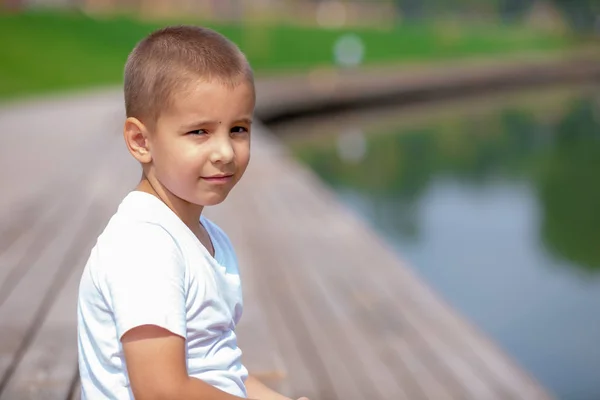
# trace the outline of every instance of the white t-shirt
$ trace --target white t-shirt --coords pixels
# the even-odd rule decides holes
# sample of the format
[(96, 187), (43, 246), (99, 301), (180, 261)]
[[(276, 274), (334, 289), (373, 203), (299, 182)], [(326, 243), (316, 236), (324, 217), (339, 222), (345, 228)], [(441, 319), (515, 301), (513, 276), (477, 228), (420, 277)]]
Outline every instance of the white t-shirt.
[(199, 220), (209, 233), (215, 252), (214, 258), (192, 232), (161, 200), (147, 193), (133, 191), (125, 197), (92, 250), (80, 282), (78, 305), (78, 336), (79, 366), (83, 399), (133, 399), (120, 339), (125, 332), (137, 326), (151, 324), (164, 328), (186, 339), (188, 374), (231, 394), (246, 398), (245, 381), (248, 372), (241, 362), (241, 354), (234, 329), (242, 314), (242, 292), (236, 257), (229, 239), (221, 229), (204, 217)]

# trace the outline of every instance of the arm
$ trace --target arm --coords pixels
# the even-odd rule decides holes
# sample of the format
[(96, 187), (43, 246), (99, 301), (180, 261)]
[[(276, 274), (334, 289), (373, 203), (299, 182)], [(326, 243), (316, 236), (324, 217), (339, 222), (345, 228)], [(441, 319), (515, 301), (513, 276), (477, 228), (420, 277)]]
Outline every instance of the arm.
[(169, 400), (173, 399), (184, 400), (242, 400), (244, 399), (226, 393), (198, 379), (189, 377), (187, 373), (185, 355), (185, 342), (183, 338), (172, 333), (165, 329), (151, 325), (144, 325), (132, 329), (123, 335), (122, 342), (132, 391), (136, 400)]
[[(292, 400), (274, 391), (265, 385), (252, 375), (249, 375), (245, 383), (247, 391), (249, 398), (253, 398), (263, 400)], [(308, 400), (305, 396), (297, 400)]]
[(245, 384), (249, 398), (254, 398), (262, 400), (290, 400), (289, 398), (282, 395), (276, 392), (265, 385), (252, 375), (249, 375), (245, 383)]

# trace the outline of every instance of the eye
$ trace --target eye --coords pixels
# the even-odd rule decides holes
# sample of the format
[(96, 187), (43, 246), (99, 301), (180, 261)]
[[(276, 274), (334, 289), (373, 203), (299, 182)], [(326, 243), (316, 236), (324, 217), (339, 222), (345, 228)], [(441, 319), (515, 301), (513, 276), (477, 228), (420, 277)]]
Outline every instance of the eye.
[(203, 135), (207, 134), (207, 131), (203, 129), (198, 129), (196, 130), (195, 130), (187, 132), (187, 134), (192, 135)]
[(244, 127), (240, 126), (237, 126), (231, 129), (231, 133), (238, 134), (243, 134), (248, 132), (248, 129)]

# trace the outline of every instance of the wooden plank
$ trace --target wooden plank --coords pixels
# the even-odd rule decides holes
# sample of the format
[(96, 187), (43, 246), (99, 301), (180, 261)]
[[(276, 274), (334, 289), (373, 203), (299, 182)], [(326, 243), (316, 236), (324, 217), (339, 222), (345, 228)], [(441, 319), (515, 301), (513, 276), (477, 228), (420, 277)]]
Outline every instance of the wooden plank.
[[(381, 289), (376, 280), (388, 281), (392, 278), (396, 269), (403, 268), (397, 261), (392, 264), (384, 263), (378, 252), (371, 250), (370, 242), (364, 237), (351, 238), (357, 231), (350, 226), (343, 227), (344, 233), (340, 230), (336, 241), (329, 243), (330, 249), (327, 253), (338, 257), (330, 257), (332, 265), (344, 265), (344, 270), (336, 274), (330, 271), (334, 268), (328, 268), (326, 273), (331, 289), (338, 293), (338, 302), (349, 305), (349, 311), (365, 309), (364, 305), (353, 301), (348, 296), (349, 292), (363, 298), (367, 306), (364, 315), (355, 315), (363, 320), (362, 329), (369, 328), (378, 340), (373, 342), (388, 346), (384, 351), (390, 365), (407, 367), (403, 359), (393, 352), (400, 341), (420, 350), (420, 356), (431, 361), (436, 358), (440, 361), (448, 357), (447, 351), (442, 352), (439, 347), (433, 351), (422, 345), (422, 334), (414, 326), (414, 310), (410, 309), (410, 302), (397, 300)], [(327, 212), (323, 211), (324, 219), (319, 222), (328, 226), (344, 226), (343, 221), (336, 218), (340, 213), (331, 209)], [(412, 395), (422, 397), (431, 390), (431, 382), (422, 382), (422, 374), (412, 374), (411, 378), (420, 388), (422, 394), (414, 393)], [(453, 395), (458, 398), (467, 398), (456, 385), (464, 380), (460, 378), (448, 380), (446, 376), (445, 382)], [(487, 384), (480, 388), (481, 392), (471, 393), (470, 398), (479, 398), (483, 394), (489, 398), (494, 390)], [(395, 282), (395, 292), (405, 292), (405, 286), (411, 284), (410, 280), (402, 279)], [(315, 246), (328, 241), (315, 231)], [(447, 367), (442, 374), (456, 370), (456, 363), (450, 363), (446, 361)], [(434, 323), (426, 329), (431, 332), (441, 331), (439, 324)], [(469, 379), (475, 379), (475, 383), (479, 382), (471, 367), (466, 373), (470, 373)], [(360, 253), (352, 251), (352, 257), (348, 257), (349, 252), (357, 248), (361, 249)], [(363, 269), (368, 266), (370, 273), (366, 276)], [(294, 197), (301, 197), (300, 193), (294, 191)], [(304, 205), (311, 204), (307, 201), (302, 201)], [(310, 231), (316, 230), (316, 224)], [(381, 335), (387, 331), (389, 335)], [(469, 388), (473, 390), (470, 383)]]
[(114, 90), (112, 94), (95, 93), (78, 96), (54, 97), (47, 99), (31, 99), (24, 102), (7, 103), (0, 105), (0, 129), (3, 133), (0, 137), (0, 186), (3, 190), (3, 194), (0, 198), (0, 218), (5, 221), (5, 212), (12, 213), (26, 203), (39, 207), (53, 194), (61, 191), (67, 178), (72, 182), (71, 177), (77, 181), (93, 167), (90, 162), (105, 154), (106, 138), (121, 132), (123, 118), (114, 118), (122, 113), (122, 94)]
[[(45, 240), (45, 234), (47, 230), (54, 226), (59, 215), (60, 202), (60, 198), (56, 197), (55, 201), (50, 201), (44, 205), (38, 207), (42, 211), (38, 216), (35, 222), (28, 227), (23, 227), (23, 230), (18, 232), (10, 228), (10, 234), (7, 229), (6, 235), (13, 236), (9, 238), (4, 235), (1, 238), (3, 249), (0, 253), (0, 305), (4, 301), (16, 284), (20, 275), (24, 273), (29, 264), (27, 258), (32, 256), (28, 252), (36, 243)], [(11, 223), (3, 221), (3, 225)]]
[[(76, 235), (70, 246), (62, 247), (63, 256), (60, 269), (54, 278), (55, 286), (52, 292), (47, 294), (46, 299), (53, 304), (46, 315), (41, 316), (42, 321), (39, 327), (29, 327), (30, 331), (35, 330), (31, 339), (15, 367), (0, 396), (0, 400), (40, 398), (61, 400), (67, 398), (71, 392), (80, 390), (73, 386), (78, 375), (77, 364), (77, 316), (76, 312), (77, 296), (81, 273), (94, 242), (125, 193), (135, 184), (135, 169), (130, 173), (122, 171), (122, 167), (127, 163), (115, 140), (110, 140), (112, 147), (107, 155), (113, 161), (98, 168), (92, 168), (84, 185), (79, 185), (76, 190), (82, 194), (70, 193), (74, 198), (83, 200), (82, 216), (79, 220), (80, 230), (75, 224), (73, 229), (64, 233), (68, 237), (70, 233)], [(85, 209), (85, 199), (89, 199), (90, 207)], [(54, 302), (49, 297), (55, 297)]]
[[(403, 387), (419, 386), (417, 390), (411, 389), (411, 398), (425, 398), (438, 399), (451, 398), (464, 399), (469, 398), (454, 378), (449, 376), (447, 369), (441, 368), (439, 357), (425, 346), (420, 335), (414, 330), (405, 317), (407, 303), (398, 303), (380, 290), (377, 284), (370, 281), (379, 277), (390, 278), (390, 273), (382, 274), (380, 260), (373, 259), (373, 252), (363, 251), (350, 258), (347, 254), (355, 248), (368, 249), (368, 243), (360, 242), (350, 245), (347, 239), (348, 233), (355, 229), (345, 215), (340, 215), (339, 206), (334, 209), (319, 190), (306, 182), (293, 186), (302, 190), (291, 188), (281, 192), (286, 192), (290, 199), (284, 199), (285, 204), (290, 204), (293, 197), (306, 210), (311, 210), (311, 215), (302, 215), (301, 224), (296, 224), (296, 231), (305, 230), (305, 235), (312, 238), (312, 253), (319, 253), (321, 258), (325, 257), (328, 268), (319, 270), (316, 274), (328, 282), (329, 290), (335, 293), (337, 297), (335, 304), (340, 304), (349, 318), (354, 318), (353, 330), (362, 331), (372, 346), (372, 351), (380, 356), (387, 368), (395, 372)], [(389, 267), (394, 271), (405, 266), (395, 264)], [(327, 225), (329, 233), (318, 228)], [(403, 279), (396, 281), (404, 284), (409, 283)], [(331, 233), (336, 237), (335, 241), (330, 240)], [(370, 273), (365, 275), (366, 266)], [(320, 264), (316, 260), (312, 265)], [(298, 238), (295, 243), (302, 242)]]
[[(453, 343), (451, 348), (442, 340), (437, 340), (436, 335), (421, 335), (433, 349), (435, 354), (445, 354), (445, 358), (449, 371), (453, 373), (460, 382), (470, 382), (466, 386), (470, 393), (472, 398), (493, 398), (508, 398), (507, 391), (511, 390), (498, 384), (493, 376), (486, 376), (485, 366), (481, 365), (472, 359), (472, 349), (466, 345), (464, 340)], [(417, 331), (429, 333), (436, 332), (445, 332), (447, 337), (448, 329), (440, 324), (438, 318), (432, 319), (431, 323), (423, 323), (421, 316), (415, 313), (413, 308), (413, 312), (404, 313), (405, 320), (410, 322), (412, 326), (419, 324)], [(391, 263), (382, 263), (379, 256), (376, 263), (373, 258), (379, 253), (372, 251), (363, 251), (359, 256), (366, 263), (376, 264), (375, 268), (385, 265), (389, 267), (387, 271), (379, 269), (384, 275), (389, 277), (391, 272), (398, 267)], [(367, 249), (373, 248), (370, 238), (360, 234), (352, 243), (357, 247)], [(327, 220), (328, 226), (335, 225), (331, 219), (337, 213), (333, 210), (323, 210), (322, 215), (328, 216)], [(404, 276), (403, 283), (413, 287), (418, 284), (413, 280), (407, 280), (408, 276)], [(403, 311), (410, 311), (409, 303), (401, 299), (396, 300), (404, 302)], [(306, 188), (311, 185), (304, 184), (295, 186)], [(395, 293), (404, 292), (406, 290), (400, 290), (396, 287)], [(293, 197), (301, 197), (296, 190)], [(349, 230), (348, 232), (361, 233), (357, 230)], [(390, 282), (389, 279), (382, 282)], [(359, 277), (356, 282), (360, 282)], [(354, 272), (354, 270), (346, 272)]]
[[(278, 347), (278, 343), (269, 328), (265, 309), (261, 308), (257, 300), (259, 288), (257, 282), (258, 277), (253, 273), (257, 270), (256, 266), (246, 263), (239, 266), (243, 282), (243, 289), (244, 305), (243, 316), (236, 328), (238, 343), (243, 353), (243, 363), (252, 375), (258, 378), (268, 386), (280, 393), (291, 395), (289, 386), (286, 380), (287, 372)], [(234, 246), (238, 259), (245, 260), (252, 259), (249, 255), (251, 251), (244, 241), (238, 241)], [(243, 230), (242, 223), (227, 227), (223, 226), (231, 240), (235, 240)], [(213, 220), (219, 220), (223, 218), (221, 207), (213, 207), (205, 213), (207, 217)]]
[(451, 345), (460, 343), (469, 350), (466, 354), (466, 362), (477, 366), (487, 375), (496, 382), (497, 386), (502, 388), (504, 398), (519, 399), (547, 399), (550, 395), (526, 373), (515, 364), (496, 346), (480, 332), (476, 331), (469, 322), (450, 312), (443, 312), (447, 308), (440, 302), (436, 300), (435, 305), (430, 303), (423, 303), (421, 307), (431, 310), (440, 309), (440, 321), (449, 326), (449, 333), (446, 337), (447, 342)]
[[(15, 204), (11, 204), (0, 209), (0, 254), (4, 253), (15, 242), (26, 233), (29, 232), (39, 219), (43, 218), (47, 211), (47, 207), (39, 207), (39, 200), (30, 198), (28, 199), (18, 199), (21, 201), (14, 200)], [(10, 202), (10, 198), (4, 200)]]
[[(296, 197), (297, 191), (291, 193), (283, 182), (278, 191), (270, 190), (275, 198), (268, 207), (268, 213), (256, 217), (271, 221), (271, 242), (278, 250), (286, 253), (289, 261), (287, 265), (282, 267), (290, 274), (297, 287), (311, 288), (311, 295), (306, 297), (308, 305), (320, 322), (314, 329), (324, 330), (332, 339), (331, 346), (349, 369), (353, 379), (359, 387), (364, 398), (416, 398), (415, 385), (409, 386), (407, 381), (404, 385), (399, 385), (401, 380), (393, 372), (386, 368), (380, 357), (373, 350), (373, 343), (357, 328), (356, 319), (352, 318), (348, 310), (353, 308), (353, 299), (332, 290), (331, 281), (323, 280), (323, 274), (314, 267), (327, 265), (329, 249), (319, 243), (313, 232), (302, 229), (303, 225), (293, 220), (304, 221), (308, 211), (303, 206), (302, 197)], [(344, 269), (351, 266), (346, 264)], [(276, 238), (280, 238), (275, 245)]]
[[(31, 180), (27, 186), (28, 190), (19, 192), (14, 186), (15, 182), (28, 179), (24, 177), (6, 183), (9, 190), (3, 201), (7, 204), (2, 209), (0, 240), (0, 299), (1, 305), (35, 260), (43, 246), (38, 245), (54, 234), (56, 227), (60, 227), (62, 221), (57, 221), (59, 209), (66, 195), (73, 195), (72, 190), (84, 182), (88, 182), (98, 163), (113, 158), (113, 154), (118, 155), (115, 151), (115, 146), (119, 141), (116, 136), (111, 137), (91, 135), (90, 140), (81, 144), (83, 148), (75, 149), (72, 154), (65, 155), (64, 167), (58, 171), (58, 176), (50, 175), (42, 179), (36, 175), (38, 181)], [(25, 145), (20, 141), (10, 142), (12, 153), (22, 154), (24, 150), (18, 147)], [(23, 132), (20, 124), (12, 134), (19, 137)], [(123, 171), (115, 171), (115, 176), (123, 175)], [(0, 123), (10, 123), (0, 118)], [(44, 123), (40, 119), (35, 123)], [(79, 167), (86, 164), (86, 168)], [(40, 177), (45, 175), (39, 172)], [(90, 156), (89, 150), (93, 150)], [(23, 154), (22, 159), (26, 158)]]
[[(468, 341), (464, 339), (465, 326), (459, 326), (454, 324), (455, 329), (448, 331), (448, 327), (445, 327), (444, 331), (454, 333), (455, 340), (449, 345), (461, 352), (461, 357), (457, 357), (459, 361), (454, 361), (454, 370), (463, 372), (462, 381), (479, 382), (487, 382), (489, 389), (483, 389), (483, 383), (480, 386), (481, 393), (472, 393), (475, 398), (484, 395), (490, 395), (489, 390), (495, 391), (500, 398), (519, 398), (524, 395), (527, 396), (527, 386), (523, 380), (518, 381), (502, 382), (498, 379), (499, 375), (497, 370), (488, 368), (492, 359), (497, 363), (500, 361), (499, 352), (494, 355), (490, 354), (489, 361), (478, 360), (476, 355), (482, 353), (473, 350), (473, 346), (482, 343), (481, 339), (472, 336)], [(368, 237), (359, 237), (354, 242), (357, 247), (362, 245), (365, 249), (373, 248), (372, 244)], [(416, 281), (413, 277), (410, 287), (421, 287), (420, 291), (421, 293), (425, 291), (421, 284)], [(432, 325), (441, 325), (438, 316), (433, 316), (431, 321)], [(449, 320), (452, 313), (447, 310), (444, 314), (445, 320)], [(361, 252), (366, 261), (374, 252), (367, 253)], [(334, 214), (334, 210), (324, 211), (323, 215), (330, 216)], [(457, 362), (459, 365), (463, 362), (460, 358), (464, 358), (466, 363), (464, 368), (458, 368)], [(427, 329), (426, 325), (419, 326), (429, 332), (435, 332), (435, 329)], [(310, 186), (305, 183), (297, 186), (305, 188)], [(473, 381), (474, 376), (481, 376), (478, 380)], [(424, 315), (433, 315), (430, 310)], [(405, 283), (408, 277), (406, 274), (403, 280)], [(469, 384), (470, 389), (474, 387), (474, 384)], [(299, 193), (295, 193), (294, 197), (299, 197)], [(412, 313), (413, 318), (417, 317), (417, 314)], [(441, 342), (434, 342), (439, 346)], [(386, 251), (382, 247), (380, 251)], [(438, 346), (438, 351), (442, 349)], [(466, 368), (467, 363), (470, 368)], [(393, 291), (392, 287), (389, 291)], [(388, 280), (386, 282), (392, 282)]]
[[(19, 362), (1, 394), (0, 399), (36, 399), (63, 400), (68, 397), (74, 380), (78, 374), (77, 364), (76, 307), (77, 288), (80, 276), (80, 268), (74, 268), (63, 289)], [(85, 261), (80, 259), (78, 264)]]
[[(33, 104), (0, 110), (0, 128), (12, 134), (2, 136), (2, 164), (9, 166), (0, 177), (5, 192), (0, 203), (2, 222), (0, 229), (0, 336), (0, 397), (5, 398), (64, 398), (64, 390), (57, 388), (72, 385), (77, 365), (73, 357), (77, 350), (76, 344), (71, 340), (76, 331), (72, 311), (75, 289), (79, 282), (74, 278), (67, 280), (75, 252), (85, 251), (90, 246), (85, 244), (85, 235), (77, 236), (100, 226), (93, 220), (99, 216), (95, 212), (86, 220), (86, 204), (90, 203), (94, 193), (115, 192), (119, 180), (139, 174), (130, 164), (121, 161), (127, 153), (118, 134), (122, 119), (113, 118), (122, 112), (121, 97), (116, 91), (108, 96), (111, 100), (98, 96), (82, 101), (78, 98)], [(31, 123), (23, 130), (23, 115), (37, 115), (33, 125), (40, 128), (31, 129)], [(31, 389), (31, 382), (43, 381), (48, 377), (46, 386)], [(97, 176), (104, 166), (112, 170), (110, 176)], [(40, 163), (34, 164), (23, 162), (28, 158), (35, 157)], [(45, 133), (32, 142), (29, 137), (41, 131)], [(129, 180), (127, 188), (135, 184), (135, 180)], [(71, 244), (72, 254), (66, 254)], [(120, 170), (126, 165), (128, 170)]]
[(28, 346), (1, 395), (0, 400), (40, 398), (51, 400), (63, 400), (67, 398), (77, 372), (77, 318), (76, 309), (78, 288), (82, 270), (101, 222), (107, 218), (105, 207), (97, 205), (87, 209), (84, 228), (77, 236), (77, 242), (66, 249), (64, 258), (61, 263), (63, 267), (59, 279), (65, 282), (52, 306)]
[[(244, 315), (238, 331), (242, 350), (246, 353), (245, 359), (249, 366), (257, 365), (260, 371), (261, 366), (268, 368), (272, 365), (276, 368), (281, 364), (285, 375), (281, 380), (280, 387), (285, 394), (293, 398), (304, 396), (314, 399), (319, 399), (317, 385), (312, 375), (312, 363), (306, 363), (302, 353), (301, 347), (295, 337), (297, 333), (285, 323), (285, 311), (278, 302), (278, 298), (272, 295), (273, 284), (262, 272), (262, 266), (265, 261), (261, 256), (264, 252), (263, 246), (255, 244), (248, 235), (248, 231), (252, 228), (252, 220), (246, 218), (247, 214), (242, 211), (247, 205), (246, 199), (234, 196), (228, 206), (218, 206), (219, 213), (214, 216), (215, 221), (225, 230), (233, 242), (240, 261), (241, 274), (244, 281)], [(255, 338), (248, 335), (255, 329), (261, 332), (266, 329), (270, 334)], [(259, 351), (251, 353), (247, 352), (247, 346), (258, 346)], [(229, 206), (236, 209), (238, 217), (231, 218)], [(263, 317), (259, 319), (253, 319), (255, 311), (260, 311)], [(273, 347), (278, 354), (272, 359)]]
[[(342, 220), (336, 218), (337, 213), (331, 210), (320, 212), (320, 207), (311, 207), (314, 201), (311, 197), (316, 197), (310, 185), (296, 184), (292, 185), (287, 181), (278, 189), (282, 196), (281, 203), (294, 215), (302, 214), (299, 223), (287, 225), (294, 227), (288, 240), (296, 245), (296, 251), (300, 258), (303, 253), (312, 256), (304, 263), (303, 274), (311, 275), (312, 281), (319, 284), (324, 292), (329, 292), (331, 309), (337, 309), (335, 313), (343, 316), (347, 327), (345, 335), (354, 338), (354, 348), (361, 349), (360, 354), (371, 354), (373, 358), (365, 374), (370, 374), (379, 388), (390, 388), (378, 398), (398, 398), (391, 384), (376, 381), (389, 370), (408, 398), (423, 398), (442, 399), (463, 395), (459, 392), (447, 389), (442, 390), (439, 382), (428, 370), (424, 373), (424, 366), (413, 355), (411, 363), (407, 362), (411, 354), (409, 348), (418, 346), (413, 333), (409, 327), (402, 311), (370, 281), (370, 273), (365, 275), (365, 268), (372, 270), (371, 266), (379, 261), (373, 258), (366, 262), (356, 256), (349, 257), (354, 247), (343, 247), (338, 244), (347, 244), (343, 239), (344, 233), (333, 243), (328, 238), (332, 233), (317, 229), (324, 224), (329, 227), (338, 226), (340, 231), (346, 231), (351, 227)], [(310, 252), (302, 251), (302, 247), (309, 241)], [(300, 204), (301, 208), (290, 210), (290, 204)], [(329, 267), (326, 274), (322, 268), (314, 269), (325, 264)]]
[[(296, 348), (302, 362), (314, 383), (316, 392), (312, 397), (317, 398), (330, 399), (343, 397), (350, 398), (361, 391), (351, 379), (347, 368), (335, 354), (329, 346), (333, 338), (329, 337), (325, 331), (310, 329), (317, 324), (314, 314), (308, 308), (304, 299), (312, 294), (305, 292), (300, 294), (299, 289), (285, 272), (284, 267), (288, 261), (285, 255), (273, 254), (272, 243), (257, 235), (249, 239), (255, 251), (255, 256), (259, 262), (261, 275), (263, 279), (262, 293), (269, 293), (269, 297), (262, 300), (272, 299), (273, 308), (269, 315), (276, 315), (281, 322), (293, 335), (288, 346)], [(302, 391), (306, 388), (293, 386), (294, 393), (302, 395), (312, 395)], [(295, 377), (292, 366), (289, 366), (290, 377)]]
[[(498, 379), (500, 372), (492, 368), (492, 364), (500, 362), (504, 357), (500, 351), (490, 352), (479, 351), (482, 341), (482, 335), (469, 334), (466, 321), (459, 324), (457, 315), (454, 310), (441, 310), (431, 302), (441, 304), (439, 300), (427, 297), (430, 292), (426, 287), (413, 276), (405, 273), (402, 280), (410, 282), (402, 292), (390, 287), (389, 282), (382, 282), (381, 289), (394, 297), (396, 302), (403, 302), (408, 310), (413, 310), (408, 315), (411, 322), (419, 332), (426, 332), (422, 337), (441, 354), (454, 354), (447, 362), (453, 372), (461, 382), (470, 382), (467, 386), (473, 397), (481, 396), (487, 390), (482, 387), (487, 385), (497, 391), (499, 398), (532, 398), (528, 390), (529, 384), (524, 373), (517, 374), (518, 369), (514, 366), (511, 374), (518, 379), (508, 384)], [(379, 246), (366, 238), (356, 238), (355, 243), (367, 243), (373, 247)], [(438, 330), (427, 329), (432, 325), (438, 325)], [(444, 332), (438, 338), (433, 332)], [(403, 296), (399, 293), (410, 294)]]
[[(307, 189), (302, 191), (290, 189), (292, 198), (297, 198), (303, 209), (311, 210), (312, 216), (303, 215), (296, 225), (305, 230), (315, 246), (323, 244), (328, 248), (321, 252), (328, 257), (327, 268), (321, 268), (318, 273), (325, 276), (330, 282), (330, 289), (341, 293), (338, 303), (347, 305), (349, 315), (354, 311), (354, 317), (361, 323), (355, 329), (371, 332), (373, 351), (378, 352), (389, 368), (399, 373), (399, 379), (408, 378), (419, 386), (424, 397), (433, 399), (452, 398), (462, 399), (478, 398), (468, 395), (449, 367), (449, 363), (442, 360), (443, 355), (431, 350), (420, 334), (405, 316), (410, 303), (401, 299), (394, 299), (384, 292), (374, 280), (392, 283), (397, 293), (403, 293), (412, 281), (404, 272), (407, 268), (394, 258), (392, 263), (384, 263), (379, 249), (372, 248), (372, 243), (351, 233), (364, 230), (364, 226), (357, 226), (356, 218), (344, 212), (344, 208), (315, 178), (313, 174), (302, 168), (297, 168), (295, 173), (287, 172), (286, 176), (296, 176), (294, 187)], [(356, 302), (346, 298), (350, 292), (360, 301)], [(432, 326), (429, 330), (436, 331), (440, 327)], [(348, 252), (360, 248), (349, 257)], [(286, 199), (285, 204), (292, 203), (291, 199)], [(365, 265), (369, 270), (369, 274), (365, 274)], [(324, 224), (328, 230), (320, 229)], [(407, 369), (409, 377), (405, 376)], [(389, 253), (388, 249), (382, 250)]]
[[(356, 229), (338, 212), (328, 207), (318, 207), (310, 198), (312, 186), (303, 182), (293, 186), (307, 190), (288, 190), (293, 198), (298, 198), (298, 202), (321, 218), (302, 218), (302, 221), (313, 221), (312, 225), (301, 225), (312, 237), (313, 252), (322, 254), (328, 258), (328, 268), (324, 271), (319, 271), (317, 276), (321, 275), (331, 291), (338, 295), (335, 303), (343, 305), (347, 314), (353, 316), (355, 320), (352, 330), (362, 331), (369, 334), (372, 352), (377, 353), (396, 374), (404, 387), (409, 391), (411, 398), (421, 398), (431, 391), (431, 382), (422, 382), (422, 375), (413, 374), (403, 358), (394, 352), (395, 347), (389, 345), (389, 342), (409, 343), (413, 347), (418, 347), (419, 339), (405, 317), (406, 305), (400, 307), (376, 286), (372, 281), (378, 277), (390, 278), (390, 271), (382, 270), (381, 260), (377, 253), (370, 251), (367, 242), (348, 243), (347, 236)], [(459, 398), (463, 398), (454, 380), (445, 390)], [(320, 233), (318, 228), (324, 224), (334, 232), (336, 240), (327, 239), (333, 232)], [(421, 356), (430, 356), (425, 349), (421, 346)], [(397, 269), (402, 267), (396, 264), (388, 267)], [(365, 275), (365, 268), (369, 268), (369, 273)], [(353, 249), (360, 249), (360, 254)]]
[[(345, 273), (346, 277), (340, 276), (337, 282), (332, 282), (332, 290), (345, 291), (362, 300), (351, 305), (355, 310), (355, 318), (364, 320), (358, 329), (369, 331), (374, 338), (373, 343), (374, 350), (378, 350), (390, 368), (410, 380), (419, 387), (420, 394), (413, 392), (414, 398), (427, 398), (440, 399), (446, 397), (460, 399), (478, 398), (476, 394), (468, 394), (471, 390), (464, 390), (461, 380), (457, 378), (453, 370), (454, 366), (447, 361), (449, 356), (447, 352), (442, 352), (432, 349), (411, 320), (412, 311), (409, 303), (396, 301), (379, 288), (377, 284), (354, 269)], [(372, 269), (371, 273), (377, 276), (376, 266), (380, 261), (372, 258), (354, 256), (356, 262), (367, 268)], [(433, 324), (427, 328), (434, 333), (440, 331), (440, 327)], [(338, 254), (343, 250), (335, 245), (330, 251)], [(400, 292), (405, 289), (399, 285), (395, 289)], [(440, 394), (439, 386), (443, 384), (443, 390)], [(386, 275), (384, 279), (390, 279), (390, 275)], [(392, 267), (399, 268), (398, 264)]]
[(65, 249), (75, 243), (90, 204), (90, 199), (80, 199), (84, 201), (69, 202), (65, 207), (63, 229), (47, 241), (39, 257), (0, 308), (0, 331), (2, 335), (0, 342), (0, 396), (8, 384), (13, 373), (33, 336), (37, 330), (47, 311), (56, 290), (62, 283), (61, 271)]

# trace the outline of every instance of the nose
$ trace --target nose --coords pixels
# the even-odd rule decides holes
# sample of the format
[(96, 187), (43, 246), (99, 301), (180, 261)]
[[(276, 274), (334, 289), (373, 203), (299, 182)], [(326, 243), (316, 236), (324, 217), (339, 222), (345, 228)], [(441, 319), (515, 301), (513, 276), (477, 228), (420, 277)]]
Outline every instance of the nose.
[(212, 163), (228, 164), (232, 162), (234, 158), (234, 151), (231, 140), (229, 134), (219, 134), (214, 136), (213, 137), (213, 145), (211, 150), (211, 154), (210, 158)]

